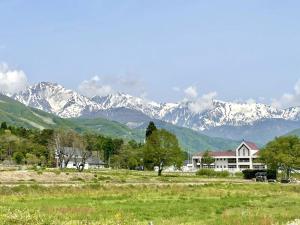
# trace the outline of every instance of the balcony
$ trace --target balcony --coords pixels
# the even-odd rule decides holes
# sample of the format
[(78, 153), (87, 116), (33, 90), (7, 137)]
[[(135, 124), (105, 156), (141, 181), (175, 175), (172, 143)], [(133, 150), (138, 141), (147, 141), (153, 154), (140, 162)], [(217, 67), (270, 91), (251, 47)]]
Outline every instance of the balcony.
[(250, 159), (248, 158), (239, 158), (238, 161), (240, 163), (250, 163)]
[(228, 159), (228, 164), (236, 164), (236, 159)]

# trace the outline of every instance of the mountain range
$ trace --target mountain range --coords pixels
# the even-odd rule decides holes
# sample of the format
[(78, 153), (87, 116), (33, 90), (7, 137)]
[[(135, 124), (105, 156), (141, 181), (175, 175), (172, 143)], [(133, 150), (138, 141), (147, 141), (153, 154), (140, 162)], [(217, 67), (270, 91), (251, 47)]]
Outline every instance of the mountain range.
[[(10, 125), (20, 126), (28, 128), (43, 129), (55, 129), (59, 128), (76, 130), (78, 132), (89, 132), (98, 133), (107, 136), (129, 140), (133, 139), (139, 142), (143, 142), (147, 123), (145, 123), (138, 128), (130, 128), (124, 124), (114, 121), (108, 120), (104, 118), (85, 118), (81, 117), (77, 118), (62, 118), (51, 113), (48, 113), (38, 109), (27, 106), (7, 96), (0, 94), (0, 122), (5, 121)], [(194, 152), (209, 149), (219, 150), (224, 149), (232, 149), (239, 143), (233, 140), (227, 139), (210, 137), (187, 128), (177, 126), (158, 120), (154, 120), (157, 126), (157, 127), (166, 129), (175, 134), (184, 150)]]
[(300, 107), (293, 107), (286, 109), (278, 109), (266, 104), (256, 103), (246, 103), (228, 102), (217, 100), (212, 100), (209, 107), (203, 110), (195, 111), (193, 107), (197, 102), (187, 100), (175, 103), (159, 103), (122, 93), (111, 94), (106, 96), (95, 96), (91, 98), (82, 95), (75, 91), (67, 89), (57, 83), (42, 82), (31, 86), (19, 93), (10, 97), (28, 106), (53, 114), (62, 118), (71, 118), (92, 119), (103, 118), (119, 122), (127, 126), (132, 129), (138, 129), (143, 127), (150, 120), (162, 121), (180, 127), (189, 128), (200, 133), (216, 137), (238, 140), (245, 139), (254, 141), (259, 144), (263, 144), (277, 136), (283, 135), (291, 131), (300, 127)]

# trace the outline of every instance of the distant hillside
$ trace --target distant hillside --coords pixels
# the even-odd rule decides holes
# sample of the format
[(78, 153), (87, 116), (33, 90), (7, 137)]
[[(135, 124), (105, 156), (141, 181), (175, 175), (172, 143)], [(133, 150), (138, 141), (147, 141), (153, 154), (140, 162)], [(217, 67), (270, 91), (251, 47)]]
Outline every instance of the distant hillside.
[(30, 128), (34, 128), (41, 129), (49, 128), (68, 127), (75, 128), (77, 126), (66, 120), (40, 110), (28, 107), (10, 98), (0, 94), (0, 121), (5, 121), (9, 124)]
[(143, 142), (144, 138), (144, 133), (138, 130), (131, 129), (125, 125), (117, 122), (108, 120), (103, 118), (90, 119), (82, 118), (75, 118), (71, 119), (65, 119), (73, 124), (75, 124), (79, 127), (84, 128), (87, 130), (113, 137), (123, 138), (128, 140), (133, 139), (139, 142)]
[(297, 129), (296, 129), (286, 134), (287, 135), (293, 135), (300, 136), (300, 128), (299, 128)]
[[(87, 131), (100, 133), (107, 136), (117, 137), (129, 140), (129, 139), (133, 139), (141, 143), (144, 139), (145, 130), (148, 124), (147, 122), (134, 129), (132, 129), (125, 125), (118, 122), (112, 121), (102, 118), (92, 118), (90, 119), (82, 118), (64, 119), (49, 113), (23, 105), (23, 104), (3, 95), (0, 95), (0, 121), (5, 121), (9, 124), (31, 128), (43, 129), (48, 128), (66, 128), (73, 129), (79, 132), (85, 132)], [(238, 142), (228, 139), (210, 137), (187, 128), (180, 127), (164, 122), (155, 119), (155, 122), (159, 128), (163, 128), (175, 134), (178, 138), (183, 148), (192, 152), (200, 151), (208, 149), (213, 150), (218, 150), (231, 149), (237, 146)]]

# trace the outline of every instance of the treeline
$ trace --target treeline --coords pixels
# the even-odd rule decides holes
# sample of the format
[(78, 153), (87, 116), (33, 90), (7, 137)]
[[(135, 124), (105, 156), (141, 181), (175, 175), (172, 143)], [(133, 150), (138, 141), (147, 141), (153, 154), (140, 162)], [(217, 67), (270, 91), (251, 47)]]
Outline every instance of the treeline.
[(6, 122), (2, 122), (0, 128), (0, 160), (2, 163), (9, 164), (13, 163), (20, 164), (28, 164), (51, 165), (54, 159), (53, 151), (48, 147), (51, 145), (51, 141), (53, 137), (54, 131), (46, 129), (41, 131), (33, 129), (27, 129), (22, 127), (8, 126)]
[[(84, 165), (87, 158), (96, 152), (100, 159), (104, 161), (108, 167), (127, 169), (147, 169), (152, 170), (155, 166), (158, 170), (159, 175), (166, 166), (181, 166), (184, 158), (184, 154), (181, 150), (176, 136), (165, 130), (157, 129), (154, 123), (150, 122), (145, 134), (145, 143), (138, 143), (134, 140), (126, 141), (122, 139), (107, 137), (99, 134), (91, 133), (80, 134), (72, 130), (54, 130), (48, 129), (42, 130), (32, 129), (28, 129), (21, 127), (9, 126), (3, 121), (0, 127), (0, 161), (3, 163), (9, 163), (37, 165), (48, 167), (55, 167), (58, 161), (59, 167), (65, 168), (74, 155), (76, 150), (80, 150), (81, 158), (77, 165)], [(65, 152), (66, 147), (75, 151)]]

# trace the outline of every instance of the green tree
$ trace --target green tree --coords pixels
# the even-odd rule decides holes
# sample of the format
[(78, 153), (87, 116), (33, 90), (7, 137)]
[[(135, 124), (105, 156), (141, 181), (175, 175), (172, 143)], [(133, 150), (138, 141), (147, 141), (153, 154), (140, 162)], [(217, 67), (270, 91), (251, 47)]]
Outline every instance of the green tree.
[(110, 161), (112, 154), (113, 156), (114, 148), (114, 144), (112, 139), (111, 138), (107, 138), (109, 139), (106, 139), (103, 143), (102, 147), (104, 151), (104, 159), (106, 163), (110, 166)]
[(150, 137), (153, 132), (157, 130), (157, 129), (153, 121), (150, 121), (150, 122), (146, 130), (146, 132), (145, 136), (146, 140)]
[(158, 168), (158, 174), (160, 177), (164, 168), (168, 166), (173, 166), (180, 167), (182, 164), (184, 159), (184, 155), (180, 147), (177, 139), (175, 135), (163, 129), (161, 130), (157, 130), (153, 131), (151, 135), (148, 138), (146, 143), (144, 147), (144, 157), (143, 157), (145, 165), (148, 169), (152, 169), (157, 166)]
[(284, 171), (287, 179), (289, 179), (291, 175), (291, 171), (294, 169), (300, 169), (300, 138), (296, 136), (282, 136), (284, 137), (279, 137), (274, 140), (270, 142), (260, 151), (259, 155), (264, 163), (268, 166), (269, 169), (276, 169), (276, 170), (280, 169)]
[(25, 157), (26, 159), (27, 164), (30, 165), (37, 165), (40, 161), (36, 155), (29, 153), (27, 153)]
[(13, 158), (16, 163), (17, 165), (18, 163), (18, 165), (23, 163), (24, 157), (24, 155), (20, 152), (16, 152), (13, 154)]
[(5, 130), (9, 127), (7, 127), (7, 123), (6, 122), (2, 122), (1, 125), (1, 129)]
[(210, 164), (214, 163), (215, 160), (214, 159), (210, 154), (210, 153), (207, 149), (203, 154), (201, 160), (201, 165), (202, 169), (204, 164), (205, 164), (209, 166)]
[(122, 146), (118, 154), (114, 155), (112, 158), (112, 166), (116, 168), (130, 169), (134, 169), (137, 167), (142, 165), (142, 152), (140, 146), (132, 142), (130, 142), (130, 143), (122, 145)]

